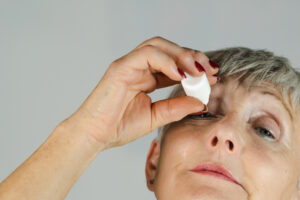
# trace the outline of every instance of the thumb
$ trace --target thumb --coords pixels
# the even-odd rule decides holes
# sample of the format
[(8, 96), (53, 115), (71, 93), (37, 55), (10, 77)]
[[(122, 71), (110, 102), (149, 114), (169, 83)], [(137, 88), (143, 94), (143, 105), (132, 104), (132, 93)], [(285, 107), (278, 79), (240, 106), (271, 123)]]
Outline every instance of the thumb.
[(193, 97), (187, 96), (179, 96), (181, 97), (177, 97), (158, 101), (152, 104), (151, 112), (152, 120), (152, 130), (164, 125), (170, 123), (174, 121), (178, 121), (185, 117), (187, 115), (192, 113), (201, 111), (205, 109), (205, 105), (199, 100)]

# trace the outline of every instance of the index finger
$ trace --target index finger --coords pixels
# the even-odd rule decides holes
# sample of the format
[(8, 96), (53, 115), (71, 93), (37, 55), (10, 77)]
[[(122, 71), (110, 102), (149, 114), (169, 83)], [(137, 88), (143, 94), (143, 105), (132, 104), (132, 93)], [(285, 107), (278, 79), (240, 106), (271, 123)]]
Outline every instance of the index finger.
[(156, 85), (156, 89), (158, 89), (171, 86), (176, 84), (180, 84), (180, 81), (176, 81), (171, 79), (164, 74), (160, 72), (153, 74), (155, 78), (157, 83)]
[(197, 69), (195, 65), (195, 61), (196, 61), (202, 65), (205, 70), (205, 72), (211, 75), (215, 74), (218, 70), (215, 69), (210, 65), (208, 57), (200, 51), (193, 50), (188, 48), (182, 47), (175, 43), (164, 38), (157, 36), (152, 38), (151, 38), (143, 42), (136, 47), (136, 49), (140, 48), (146, 45), (151, 45), (156, 47), (170, 56), (174, 59), (177, 65), (181, 66), (181, 70), (182, 69), (188, 73), (193, 76), (199, 76), (203, 74), (203, 72), (201, 72)]

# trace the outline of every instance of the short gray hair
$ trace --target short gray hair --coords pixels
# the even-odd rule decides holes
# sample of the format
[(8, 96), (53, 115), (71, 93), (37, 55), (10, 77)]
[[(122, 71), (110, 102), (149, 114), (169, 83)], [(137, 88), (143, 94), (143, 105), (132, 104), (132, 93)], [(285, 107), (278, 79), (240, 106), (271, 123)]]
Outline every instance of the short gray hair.
[[(277, 56), (272, 52), (261, 49), (256, 50), (244, 47), (233, 47), (212, 51), (203, 52), (209, 59), (221, 66), (221, 67), (218, 73), (221, 79), (221, 81), (227, 78), (233, 78), (240, 83), (246, 81), (250, 83), (249, 86), (250, 88), (254, 86), (259, 85), (263, 82), (271, 83), (275, 88), (280, 89), (282, 95), (285, 100), (288, 101), (294, 111), (297, 112), (300, 104), (300, 72), (293, 68), (287, 58), (281, 56)], [(180, 83), (173, 88), (168, 98), (186, 95)], [(155, 139), (161, 142), (162, 137), (169, 127), (170, 123), (158, 129), (158, 135)]]

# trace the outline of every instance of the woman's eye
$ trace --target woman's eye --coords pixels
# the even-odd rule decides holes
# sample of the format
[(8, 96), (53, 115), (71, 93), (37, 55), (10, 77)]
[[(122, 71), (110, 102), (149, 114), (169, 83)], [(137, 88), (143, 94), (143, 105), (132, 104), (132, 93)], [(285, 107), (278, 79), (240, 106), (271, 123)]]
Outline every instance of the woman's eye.
[(194, 119), (203, 118), (215, 118), (217, 117), (208, 112), (206, 112), (201, 114), (195, 115), (190, 115), (191, 118), (196, 118)]
[(271, 141), (275, 141), (276, 139), (274, 136), (268, 129), (260, 127), (259, 127), (255, 128), (255, 129), (258, 135), (266, 139), (267, 140)]

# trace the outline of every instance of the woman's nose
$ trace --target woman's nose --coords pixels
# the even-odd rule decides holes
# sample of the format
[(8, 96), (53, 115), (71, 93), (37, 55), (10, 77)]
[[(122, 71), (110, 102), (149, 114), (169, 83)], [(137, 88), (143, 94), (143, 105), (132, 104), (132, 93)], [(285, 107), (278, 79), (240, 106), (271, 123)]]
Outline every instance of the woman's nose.
[(226, 116), (225, 116), (217, 122), (213, 124), (209, 127), (208, 135), (207, 136), (206, 145), (209, 150), (218, 154), (229, 154), (237, 156), (240, 156), (244, 143), (242, 137), (243, 126), (242, 128), (241, 125), (241, 118), (238, 113), (239, 112), (231, 112), (226, 114)]
[[(211, 147), (213, 148), (217, 148), (219, 146), (224, 146), (225, 150), (229, 151), (227, 152), (232, 152), (232, 153), (236, 150), (234, 149), (236, 144), (235, 143), (232, 139), (228, 139), (228, 138), (226, 139), (220, 138), (216, 135), (214, 135), (211, 140), (210, 143)], [(221, 144), (222, 143), (224, 144)]]

